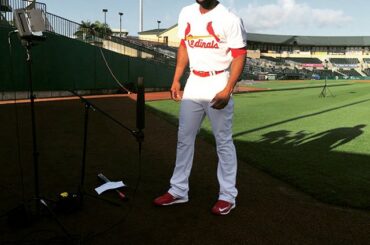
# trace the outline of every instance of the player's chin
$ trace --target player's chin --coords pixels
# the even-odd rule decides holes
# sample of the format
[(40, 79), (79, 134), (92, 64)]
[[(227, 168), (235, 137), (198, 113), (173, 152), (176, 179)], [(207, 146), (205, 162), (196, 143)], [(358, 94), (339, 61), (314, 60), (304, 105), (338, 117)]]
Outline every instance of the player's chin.
[(212, 106), (213, 109), (220, 110), (224, 108), (224, 106)]

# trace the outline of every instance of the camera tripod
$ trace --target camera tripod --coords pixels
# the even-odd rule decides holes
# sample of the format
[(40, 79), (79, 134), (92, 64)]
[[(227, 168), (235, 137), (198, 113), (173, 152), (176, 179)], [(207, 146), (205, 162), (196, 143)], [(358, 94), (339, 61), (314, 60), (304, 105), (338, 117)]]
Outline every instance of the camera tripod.
[(324, 85), (320, 94), (319, 97), (327, 97), (327, 96), (329, 92), (330, 96), (334, 97), (334, 96), (330, 89), (329, 90), (329, 86), (327, 84), (327, 77), (325, 77), (325, 80)]
[[(32, 222), (41, 218), (41, 213), (42, 209), (46, 210), (54, 220), (68, 239), (68, 240), (72, 241), (73, 240), (70, 234), (63, 224), (59, 220), (56, 215), (50, 207), (47, 200), (41, 197), (39, 189), (39, 155), (37, 143), (36, 121), (35, 108), (35, 97), (33, 88), (32, 73), (32, 64), (31, 49), (34, 44), (31, 39), (21, 39), (22, 43), (26, 50), (26, 59), (28, 74), (29, 89), (30, 99), (31, 123), (32, 143), (32, 156), (34, 179), (34, 196), (29, 200), (24, 200), (21, 206), (11, 211), (8, 216), (8, 224), (16, 226), (23, 226), (31, 224)], [(27, 210), (26, 206), (27, 203), (32, 203), (31, 207)]]

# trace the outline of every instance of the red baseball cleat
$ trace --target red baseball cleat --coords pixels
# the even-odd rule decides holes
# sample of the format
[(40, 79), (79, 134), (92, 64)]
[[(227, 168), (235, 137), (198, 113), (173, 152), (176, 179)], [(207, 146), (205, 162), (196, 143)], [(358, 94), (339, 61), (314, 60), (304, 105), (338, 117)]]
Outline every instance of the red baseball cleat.
[(154, 200), (154, 204), (157, 206), (167, 206), (175, 204), (184, 203), (188, 202), (188, 198), (179, 197), (175, 197), (169, 193), (168, 192), (163, 195), (159, 197)]
[(213, 214), (220, 215), (227, 215), (230, 211), (236, 207), (235, 203), (231, 203), (223, 200), (218, 200), (213, 207), (211, 211), (212, 211)]

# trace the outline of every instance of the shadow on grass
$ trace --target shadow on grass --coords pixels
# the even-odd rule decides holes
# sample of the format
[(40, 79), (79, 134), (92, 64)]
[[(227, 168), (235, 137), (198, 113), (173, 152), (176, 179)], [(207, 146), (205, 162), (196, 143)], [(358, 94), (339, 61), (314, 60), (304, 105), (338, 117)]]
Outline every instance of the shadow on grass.
[(360, 124), (352, 127), (344, 127), (336, 128), (315, 134), (310, 134), (304, 131), (300, 131), (295, 133), (287, 130), (272, 131), (267, 133), (257, 142), (249, 142), (238, 140), (235, 141), (238, 152), (238, 157), (242, 159), (256, 167), (288, 182), (309, 194), (319, 200), (332, 204), (357, 208), (370, 208), (370, 156), (366, 155), (333, 151), (334, 149), (355, 139), (363, 133), (362, 129), (367, 125)]
[[(284, 91), (299, 90), (312, 89), (321, 88), (325, 85), (316, 85), (312, 86), (300, 86), (294, 87), (276, 88), (271, 88), (264, 90), (256, 90), (252, 92), (254, 93), (264, 93), (269, 92)], [(345, 84), (328, 84), (327, 87), (333, 87), (350, 86), (354, 84), (347, 83)], [(247, 91), (250, 92), (252, 91)], [(242, 93), (244, 92), (239, 92)]]
[(292, 118), (284, 120), (270, 124), (256, 128), (240, 132), (234, 134), (233, 137), (237, 137), (254, 132), (271, 127), (272, 127), (283, 124), (301, 119), (319, 115), (322, 114), (330, 112), (344, 108), (356, 105), (370, 101), (370, 99), (364, 99), (366, 100), (362, 100), (355, 102), (351, 103), (341, 106), (335, 107), (325, 110), (317, 112), (299, 116)]
[[(334, 150), (358, 138), (363, 132), (364, 124), (336, 128), (314, 134), (302, 130), (297, 132), (287, 130), (271, 131), (263, 135), (260, 140), (253, 142), (240, 140), (238, 136), (242, 136), (254, 132), (293, 121), (329, 112), (367, 102), (370, 100), (366, 99), (312, 113), (292, 118), (234, 134), (235, 142), (238, 153), (238, 158), (264, 171), (289, 183), (321, 201), (336, 205), (364, 209), (370, 207), (370, 155), (340, 152)], [(173, 124), (177, 125), (179, 119), (166, 113), (150, 108), (154, 113)], [(213, 134), (202, 128), (198, 136), (215, 145)], [(239, 166), (240, 171), (243, 171), (243, 166)]]

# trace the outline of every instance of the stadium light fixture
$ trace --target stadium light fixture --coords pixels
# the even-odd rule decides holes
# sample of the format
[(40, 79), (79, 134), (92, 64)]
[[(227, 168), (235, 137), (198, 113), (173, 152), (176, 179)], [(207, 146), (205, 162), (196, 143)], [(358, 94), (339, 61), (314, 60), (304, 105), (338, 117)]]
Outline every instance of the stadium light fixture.
[(157, 31), (158, 43), (159, 41), (159, 35), (160, 25), (161, 21), (159, 20), (157, 20), (158, 28), (157, 27)]
[(108, 9), (104, 9), (102, 10), (104, 14), (104, 37), (106, 34), (106, 14), (108, 11)]
[(122, 36), (122, 17), (123, 13), (121, 12), (119, 12), (120, 20), (120, 39)]

